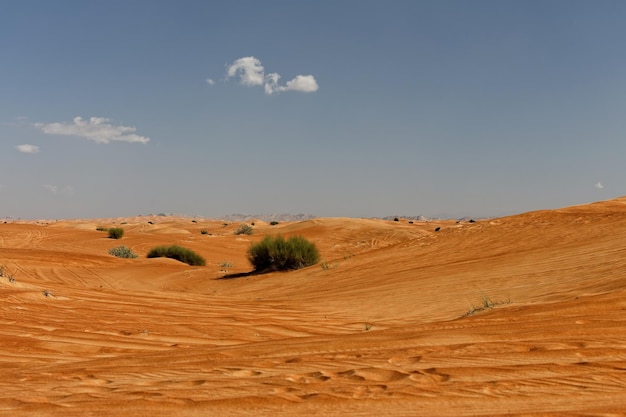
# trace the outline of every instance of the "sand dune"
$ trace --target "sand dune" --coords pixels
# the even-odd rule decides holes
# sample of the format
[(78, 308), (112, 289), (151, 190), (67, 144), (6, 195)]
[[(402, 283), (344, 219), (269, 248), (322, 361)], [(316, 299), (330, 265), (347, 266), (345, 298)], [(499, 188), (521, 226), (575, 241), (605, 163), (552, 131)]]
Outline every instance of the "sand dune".
[[(475, 222), (419, 222), (332, 218), (273, 225), (258, 221), (253, 236), (233, 234), (239, 223), (157, 216), (48, 222), (12, 222), (0, 224), (0, 372), (0, 415), (132, 415), (139, 416), (332, 415), (368, 416), (463, 415), (626, 415), (626, 197), (605, 202)], [(273, 233), (303, 235), (317, 244), (325, 264), (285, 273), (241, 275), (251, 269), (244, 254), (251, 243)], [(193, 249), (207, 259), (206, 267), (192, 267), (170, 259), (146, 259), (145, 254), (154, 246), (173, 243)], [(136, 259), (119, 259), (107, 254), (110, 247), (126, 245), (141, 256)], [(124, 227), (124, 239), (114, 241), (96, 227)]]

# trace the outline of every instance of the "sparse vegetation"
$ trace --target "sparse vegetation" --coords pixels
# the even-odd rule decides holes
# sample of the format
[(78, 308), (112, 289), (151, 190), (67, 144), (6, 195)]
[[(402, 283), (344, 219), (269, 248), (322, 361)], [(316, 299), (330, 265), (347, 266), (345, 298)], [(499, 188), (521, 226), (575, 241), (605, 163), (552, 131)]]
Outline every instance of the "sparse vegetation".
[(250, 262), (254, 267), (256, 271), (269, 271), (292, 270), (298, 269), (312, 265), (319, 261), (319, 253), (315, 245), (311, 242), (300, 236), (293, 236), (285, 240), (281, 235), (276, 236), (267, 236), (259, 242), (252, 245), (248, 251), (248, 258)]
[(203, 235), (207, 235), (209, 234), (208, 230), (204, 229), (199, 232)]
[(472, 303), (470, 310), (466, 312), (463, 316), (464, 317), (470, 316), (482, 311), (492, 309), (498, 306), (503, 305), (510, 304), (512, 300), (508, 299), (505, 301), (501, 300), (495, 301), (487, 295), (483, 293), (481, 296), (481, 304), (478, 306), (474, 306)]
[(7, 277), (7, 278), (10, 283), (14, 283), (15, 281), (14, 275), (6, 272), (6, 271), (3, 265), (0, 265), (0, 277)]
[(278, 225), (280, 223), (277, 221), (271, 221), (270, 224), (272, 226)]
[(219, 265), (222, 269), (231, 268), (233, 267), (233, 264), (231, 262), (225, 261), (221, 261), (223, 262), (218, 263), (218, 267)]
[(133, 252), (130, 248), (123, 246), (118, 246), (120, 247), (116, 247), (109, 249), (108, 253), (116, 257), (121, 258), (136, 258), (139, 256)]
[(243, 224), (237, 228), (234, 232), (235, 235), (242, 235), (242, 234), (246, 235), (250, 235), (253, 233), (253, 229), (250, 225), (244, 224)]
[(108, 228), (101, 226), (99, 226), (95, 229), (98, 231), (108, 231)]
[(206, 262), (203, 257), (191, 250), (186, 248), (175, 245), (163, 246), (152, 248), (147, 255), (147, 258), (165, 257), (177, 260), (188, 264), (192, 266), (205, 266)]
[(123, 237), (124, 233), (124, 229), (122, 228), (109, 228), (108, 231), (108, 237), (114, 239), (120, 239)]
[(340, 263), (336, 262), (331, 263), (327, 261), (322, 261), (320, 264), (320, 265), (323, 270), (329, 270), (333, 268), (336, 268), (340, 265), (338, 264)]

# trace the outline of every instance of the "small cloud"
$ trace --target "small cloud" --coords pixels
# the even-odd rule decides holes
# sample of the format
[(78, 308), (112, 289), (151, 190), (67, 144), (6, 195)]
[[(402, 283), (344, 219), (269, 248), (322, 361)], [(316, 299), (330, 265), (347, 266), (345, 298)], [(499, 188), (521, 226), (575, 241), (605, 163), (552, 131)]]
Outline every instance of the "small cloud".
[(227, 66), (227, 78), (238, 77), (241, 84), (248, 86), (263, 86), (266, 94), (270, 95), (275, 93), (287, 91), (310, 92), (315, 92), (320, 88), (313, 75), (297, 75), (294, 79), (287, 81), (284, 86), (279, 84), (281, 75), (275, 72), (265, 75), (264, 68), (260, 60), (251, 56), (237, 59), (229, 66)]
[(98, 117), (91, 117), (87, 120), (80, 117), (75, 117), (72, 123), (56, 122), (58, 123), (35, 123), (34, 126), (40, 129), (46, 134), (54, 135), (75, 136), (95, 141), (97, 143), (107, 144), (114, 141), (133, 143), (146, 143), (150, 141), (150, 138), (141, 136), (135, 134), (136, 128), (127, 126), (111, 124), (109, 119)]
[(242, 57), (233, 62), (227, 69), (227, 78), (238, 76), (241, 84), (249, 86), (259, 86), (264, 84), (264, 68), (261, 63), (257, 58), (251, 56), (249, 57)]
[(58, 192), (58, 187), (54, 185), (48, 184), (43, 184), (43, 187), (52, 193), (55, 194)]
[(211, 86), (215, 84), (215, 81), (212, 79), (208, 78), (205, 80), (208, 85)]
[(44, 188), (53, 194), (60, 194), (68, 197), (74, 195), (75, 192), (73, 187), (71, 186), (65, 186), (61, 188), (55, 185), (47, 184), (43, 184), (43, 188)]
[(281, 87), (281, 91), (290, 91), (309, 92), (313, 92), (318, 91), (319, 87), (315, 79), (312, 75), (298, 75), (293, 79), (287, 82), (285, 87)]
[(16, 146), (16, 148), (19, 152), (26, 153), (38, 153), (39, 151), (39, 147), (35, 145), (25, 144), (20, 145)]
[(593, 186), (597, 189), (603, 189), (604, 187), (604, 185), (600, 182), (598, 182)]

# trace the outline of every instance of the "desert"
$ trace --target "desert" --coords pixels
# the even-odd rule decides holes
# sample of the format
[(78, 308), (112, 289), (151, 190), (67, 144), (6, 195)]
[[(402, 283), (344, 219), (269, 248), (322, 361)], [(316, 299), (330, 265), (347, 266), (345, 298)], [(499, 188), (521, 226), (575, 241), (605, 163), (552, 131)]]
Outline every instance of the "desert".
[[(348, 218), (320, 218), (275, 224), (255, 220), (252, 235), (235, 235), (239, 222), (169, 216), (146, 216), (81, 220), (30, 221), (10, 220), (0, 223), (0, 374), (0, 415), (15, 416), (208, 416), (306, 415), (393, 416), (625, 415), (626, 401), (626, 197), (594, 203), (469, 222), (450, 220), (415, 221)], [(266, 235), (303, 236), (318, 247), (323, 262), (294, 271), (251, 274), (246, 249)], [(203, 255), (207, 266), (192, 266), (167, 258), (145, 258), (151, 247), (174, 243)], [(108, 250), (123, 244), (139, 255), (135, 260), (112, 257)], [(110, 239), (99, 227), (123, 227), (123, 239)]]

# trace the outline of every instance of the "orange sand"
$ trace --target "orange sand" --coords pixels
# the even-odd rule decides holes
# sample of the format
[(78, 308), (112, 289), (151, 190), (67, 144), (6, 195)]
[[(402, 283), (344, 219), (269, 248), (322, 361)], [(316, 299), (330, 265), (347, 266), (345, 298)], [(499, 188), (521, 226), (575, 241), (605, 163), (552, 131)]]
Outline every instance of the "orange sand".
[[(471, 223), (450, 221), (416, 223), (340, 218), (319, 219), (271, 226), (257, 220), (253, 236), (234, 236), (237, 224), (169, 217), (144, 217), (72, 221), (0, 223), (0, 261), (5, 273), (0, 279), (0, 415), (23, 416), (302, 416), (306, 415), (387, 416), (624, 415), (626, 408), (626, 198), (592, 204)], [(223, 279), (225, 275), (250, 271), (245, 255), (250, 243), (274, 233), (303, 235), (317, 244), (327, 268), (318, 265), (297, 271)], [(152, 246), (174, 243), (194, 250), (206, 258), (206, 267), (192, 267), (170, 259), (145, 259), (145, 255)], [(118, 259), (108, 254), (109, 247), (126, 245), (141, 256), (136, 259)], [(97, 226), (125, 228), (124, 239), (110, 240)]]

